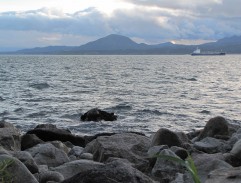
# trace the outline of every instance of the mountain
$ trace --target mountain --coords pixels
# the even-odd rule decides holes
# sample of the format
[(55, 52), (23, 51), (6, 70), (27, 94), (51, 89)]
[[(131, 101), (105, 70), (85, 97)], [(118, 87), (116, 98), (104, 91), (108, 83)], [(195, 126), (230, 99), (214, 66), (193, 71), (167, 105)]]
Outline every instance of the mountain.
[(173, 44), (170, 42), (159, 44), (154, 45), (150, 45), (142, 43), (138, 44), (129, 38), (121, 35), (112, 34), (107, 36), (80, 46), (51, 46), (39, 48), (39, 47), (31, 49), (26, 49), (20, 50), (16, 52), (11, 52), (17, 54), (190, 54), (197, 47), (204, 51), (223, 51), (228, 53), (241, 54), (241, 36), (235, 36), (221, 39), (215, 42), (207, 43), (199, 45), (187, 45)]
[(139, 44), (138, 44), (127, 37), (119, 35), (112, 34), (110, 35), (92, 42), (90, 42), (86, 44), (79, 47), (79, 50), (94, 50), (98, 51), (103, 50), (134, 50), (143, 49), (147, 47), (147, 45)]

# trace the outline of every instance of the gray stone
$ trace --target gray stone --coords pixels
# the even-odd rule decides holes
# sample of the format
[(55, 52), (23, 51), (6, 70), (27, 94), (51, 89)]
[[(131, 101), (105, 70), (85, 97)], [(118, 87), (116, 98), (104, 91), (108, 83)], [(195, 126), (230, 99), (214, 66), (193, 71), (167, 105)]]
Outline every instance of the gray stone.
[(21, 150), (23, 151), (36, 145), (45, 142), (40, 139), (34, 134), (26, 134), (22, 136), (21, 139)]
[(27, 150), (32, 156), (37, 164), (40, 165), (47, 165), (50, 167), (54, 167), (58, 166), (67, 162), (69, 162), (69, 159), (66, 153), (63, 151), (57, 148), (50, 143), (46, 143), (44, 144), (38, 144), (38, 145), (28, 149)]
[(89, 153), (82, 153), (79, 157), (80, 159), (93, 160), (93, 154)]
[(211, 118), (206, 124), (203, 131), (202, 131), (198, 137), (198, 140), (200, 140), (206, 137), (214, 137), (214, 139), (217, 135), (220, 136), (225, 136), (229, 135), (229, 132), (228, 123), (225, 119), (225, 118), (219, 116), (217, 117)]
[(132, 167), (129, 163), (125, 163), (120, 161), (113, 161), (109, 163), (108, 163), (103, 166), (90, 170), (85, 171), (78, 174), (74, 176), (69, 179), (64, 180), (62, 183), (118, 183), (156, 183), (152, 179), (136, 169)]
[(104, 162), (110, 157), (115, 157), (122, 158), (126, 159), (135, 164), (135, 168), (136, 167), (141, 169), (149, 165), (147, 158), (146, 160), (147, 154), (147, 152), (150, 145), (150, 139), (147, 137), (140, 135), (139, 135), (132, 133), (120, 133), (122, 134), (117, 134), (110, 136), (101, 136), (89, 143), (84, 150), (84, 152), (87, 152), (93, 154), (93, 158), (95, 161)]
[(59, 166), (58, 167), (50, 168), (50, 170), (59, 172), (60, 173), (63, 175), (65, 179), (67, 179), (79, 173), (84, 171), (89, 170), (100, 167), (102, 167), (105, 165), (102, 163), (96, 162), (88, 160), (78, 160), (70, 162), (69, 162)]
[(216, 153), (218, 154), (192, 154), (192, 157), (194, 161), (194, 163), (197, 169), (199, 177), (200, 177), (201, 181), (201, 182), (205, 182), (207, 178), (209, 173), (214, 170), (216, 169), (223, 168), (231, 168), (232, 166), (224, 161), (224, 156), (220, 153)]
[(158, 130), (155, 134), (152, 140), (151, 145), (151, 146), (166, 145), (170, 147), (173, 146), (177, 146), (182, 147), (182, 142), (178, 135), (176, 133), (164, 128), (162, 128)]
[(205, 183), (240, 183), (241, 181), (241, 167), (236, 167), (238, 168), (218, 169), (210, 172), (207, 179)]
[(241, 159), (241, 139), (237, 141), (234, 145), (231, 151), (230, 152), (232, 155), (240, 159)]
[(23, 151), (17, 151), (13, 153), (13, 156), (17, 158), (19, 160), (27, 167), (29, 171), (33, 174), (38, 172), (38, 167), (30, 153)]
[(46, 183), (50, 181), (57, 182), (62, 182), (64, 179), (63, 175), (58, 172), (52, 171), (44, 171), (42, 172), (41, 172), (35, 176), (39, 182), (40, 183)]
[(75, 146), (69, 151), (68, 155), (70, 156), (71, 155), (75, 155), (73, 156), (79, 157), (83, 152), (84, 148), (79, 146)]
[(208, 153), (213, 153), (222, 152), (224, 153), (230, 150), (231, 150), (231, 146), (223, 140), (217, 139), (211, 137), (207, 137), (205, 138), (200, 141), (195, 142), (194, 144), (194, 148), (195, 148), (201, 151)]
[[(176, 179), (177, 173), (184, 173), (185, 170), (183, 166), (176, 162), (169, 160), (164, 159), (160, 157), (158, 157), (156, 162), (151, 172), (153, 176), (154, 176), (163, 181), (170, 182)], [(160, 155), (165, 155), (181, 159), (175, 154), (175, 153), (168, 149), (165, 149), (160, 152)]]
[(68, 148), (65, 144), (60, 141), (54, 141), (50, 142), (52, 144), (57, 148), (64, 151), (67, 155), (68, 154), (70, 150), (70, 148)]
[(10, 175), (11, 183), (38, 183), (38, 181), (36, 179), (26, 167), (22, 162), (17, 159), (10, 156), (4, 155), (0, 155), (0, 161), (8, 160), (12, 160), (13, 161), (6, 169), (6, 170)]
[(5, 122), (0, 122), (0, 145), (5, 148), (4, 149), (12, 151), (19, 151), (21, 147), (20, 133), (12, 124)]

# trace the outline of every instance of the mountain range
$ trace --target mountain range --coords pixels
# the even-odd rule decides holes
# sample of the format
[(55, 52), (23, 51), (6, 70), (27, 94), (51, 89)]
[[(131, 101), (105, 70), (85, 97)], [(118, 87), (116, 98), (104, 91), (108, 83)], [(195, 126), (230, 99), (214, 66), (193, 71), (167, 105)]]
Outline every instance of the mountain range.
[(241, 54), (241, 36), (235, 36), (221, 39), (217, 41), (198, 45), (188, 45), (174, 44), (170, 42), (160, 44), (150, 45), (142, 43), (137, 43), (127, 37), (120, 35), (112, 34), (107, 36), (80, 46), (58, 46), (38, 47), (30, 49), (24, 49), (14, 52), (10, 52), (16, 54), (87, 54), (91, 55), (100, 54), (156, 54), (188, 54), (192, 53), (194, 49), (199, 48), (203, 51), (221, 51), (225, 52), (229, 54)]

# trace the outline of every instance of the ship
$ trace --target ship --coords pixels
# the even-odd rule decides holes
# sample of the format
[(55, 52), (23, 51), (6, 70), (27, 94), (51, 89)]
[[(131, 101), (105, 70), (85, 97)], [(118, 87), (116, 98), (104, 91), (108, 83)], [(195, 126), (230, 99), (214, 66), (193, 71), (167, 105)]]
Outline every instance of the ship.
[(226, 55), (226, 53), (224, 52), (201, 52), (201, 51), (198, 47), (197, 49), (193, 51), (191, 55), (194, 56), (215, 56), (222, 55)]

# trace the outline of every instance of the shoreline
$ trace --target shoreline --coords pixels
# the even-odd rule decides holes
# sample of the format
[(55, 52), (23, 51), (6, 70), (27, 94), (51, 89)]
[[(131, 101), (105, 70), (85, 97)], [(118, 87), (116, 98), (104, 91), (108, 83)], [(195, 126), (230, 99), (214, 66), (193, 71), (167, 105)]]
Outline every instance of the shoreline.
[[(38, 183), (43, 182), (78, 183), (99, 182), (114, 183), (118, 182), (129, 183), (148, 183), (163, 182), (180, 183), (178, 182), (193, 183), (192, 179), (186, 168), (177, 163), (160, 158), (156, 158), (156, 155), (160, 156), (167, 155), (184, 161), (190, 155), (193, 160), (198, 172), (201, 182), (209, 183), (222, 182), (228, 183), (241, 181), (239, 174), (241, 173), (241, 126), (228, 123), (226, 119), (222, 117), (215, 117), (210, 119), (202, 130), (193, 131), (189, 133), (179, 132), (175, 132), (165, 128), (160, 128), (152, 137), (148, 137), (141, 133), (132, 132), (114, 133), (103, 133), (90, 136), (81, 136), (73, 134), (68, 130), (58, 128), (54, 125), (50, 124), (40, 124), (26, 133), (21, 135), (21, 133), (15, 126), (8, 122), (0, 122), (0, 162), (10, 160), (11, 162), (4, 171), (9, 172), (11, 181), (15, 183)], [(230, 175), (234, 178), (229, 179)]]

